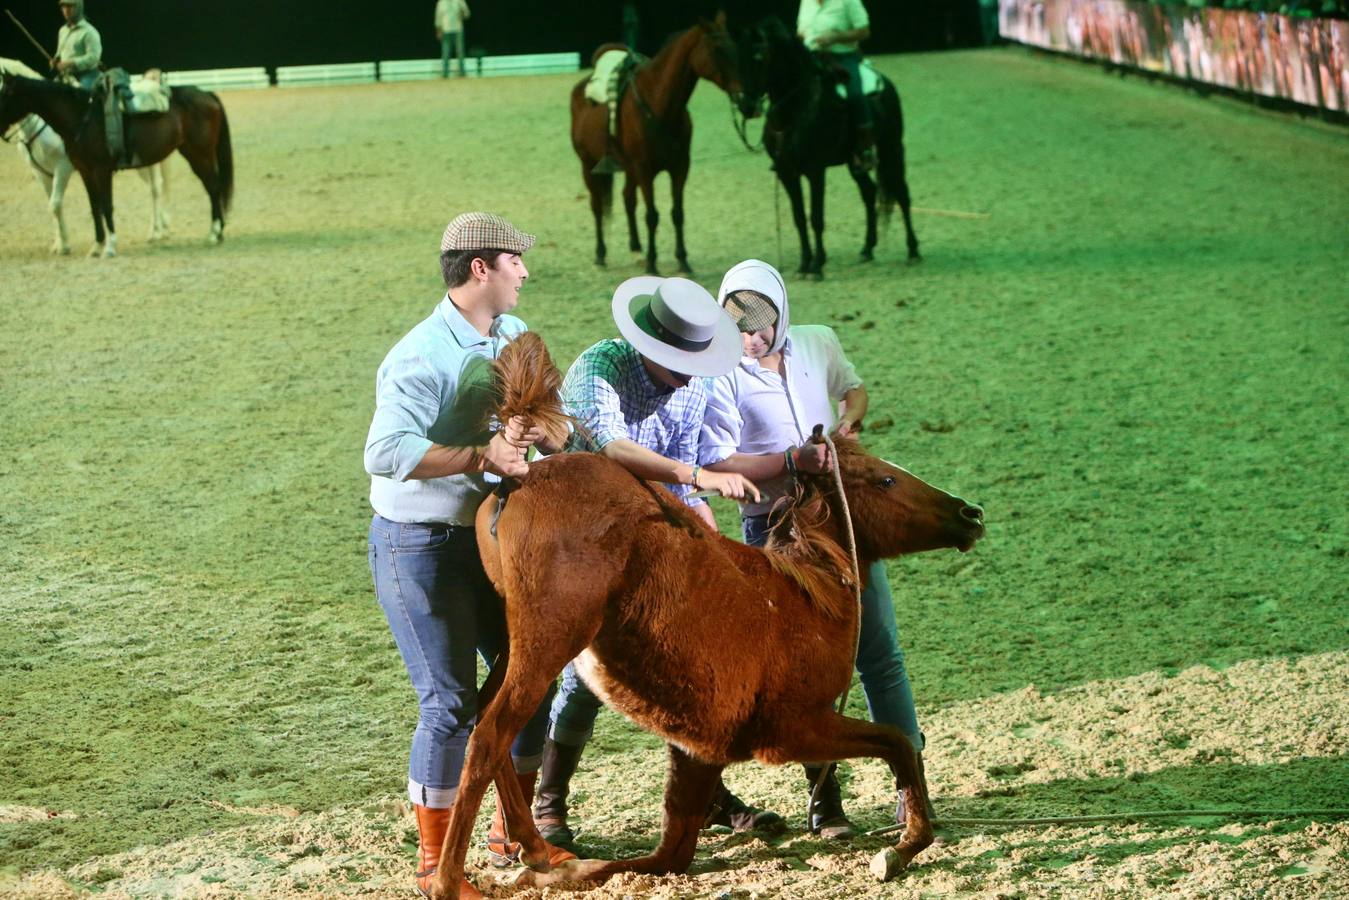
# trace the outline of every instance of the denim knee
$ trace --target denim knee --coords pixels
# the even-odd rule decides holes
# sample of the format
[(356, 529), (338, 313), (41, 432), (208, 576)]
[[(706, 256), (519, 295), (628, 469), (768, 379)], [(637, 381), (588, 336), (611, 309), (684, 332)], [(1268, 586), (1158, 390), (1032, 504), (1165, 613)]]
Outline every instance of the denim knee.
[(562, 674), (561, 685), (552, 703), (548, 737), (556, 742), (572, 747), (584, 745), (592, 735), (595, 721), (603, 703), (580, 678), (573, 663), (568, 663)]

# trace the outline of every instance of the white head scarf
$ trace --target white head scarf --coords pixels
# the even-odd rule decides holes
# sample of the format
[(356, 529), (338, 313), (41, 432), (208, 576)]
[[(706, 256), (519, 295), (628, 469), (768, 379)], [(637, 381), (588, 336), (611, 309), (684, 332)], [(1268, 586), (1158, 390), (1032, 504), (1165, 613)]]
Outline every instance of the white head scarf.
[(750, 258), (733, 267), (725, 274), (717, 295), (718, 303), (724, 308), (729, 295), (741, 290), (751, 290), (763, 295), (777, 308), (778, 315), (773, 344), (768, 352), (772, 354), (780, 351), (785, 343), (789, 324), (787, 291), (782, 276), (774, 266), (762, 261)]

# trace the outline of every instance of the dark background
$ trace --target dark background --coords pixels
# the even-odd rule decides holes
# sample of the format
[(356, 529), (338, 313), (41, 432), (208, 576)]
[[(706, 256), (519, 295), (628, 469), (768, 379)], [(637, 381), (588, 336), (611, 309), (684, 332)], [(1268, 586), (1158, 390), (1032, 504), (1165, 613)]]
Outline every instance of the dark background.
[[(137, 72), (154, 65), (170, 70), (428, 58), (440, 56), (432, 25), (434, 0), (318, 3), (265, 0), (87, 0), (86, 15), (104, 39), (104, 63)], [(472, 17), (466, 25), (466, 44), (489, 55), (578, 50), (586, 63), (597, 44), (622, 38), (620, 0), (520, 0), (516, 2), (469, 1)], [(977, 0), (868, 0), (873, 37), (862, 46), (865, 52), (882, 53), (973, 46), (981, 43)], [(639, 50), (653, 54), (670, 34), (688, 27), (699, 15), (714, 16), (718, 8), (726, 8), (732, 26), (773, 12), (795, 27), (796, 0), (752, 0), (730, 4), (649, 2), (638, 2), (641, 22)], [(53, 53), (62, 19), (56, 0), (0, 0)], [(6, 17), (0, 19), (0, 54), (42, 69), (43, 60)]]

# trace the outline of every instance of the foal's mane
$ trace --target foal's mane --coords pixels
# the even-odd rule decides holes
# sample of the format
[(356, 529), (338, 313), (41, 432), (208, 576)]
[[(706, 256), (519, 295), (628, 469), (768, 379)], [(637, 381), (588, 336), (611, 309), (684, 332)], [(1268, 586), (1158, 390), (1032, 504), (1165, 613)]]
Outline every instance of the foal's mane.
[[(851, 561), (847, 552), (830, 533), (829, 524), (834, 515), (833, 504), (832, 475), (803, 476), (796, 481), (794, 497), (784, 497), (770, 514), (770, 536), (765, 551), (773, 570), (799, 584), (815, 607), (830, 619), (845, 618), (856, 605)], [(853, 440), (834, 438), (835, 449), (840, 457), (861, 453), (860, 446)]]
[[(828, 475), (804, 476), (797, 481), (794, 498), (784, 498), (772, 515), (771, 535), (765, 553), (773, 570), (799, 586), (817, 609), (830, 619), (843, 619), (856, 607), (851, 563), (845, 550), (831, 535), (833, 479)], [(502, 423), (514, 415), (524, 416), (544, 431), (548, 443), (560, 447), (577, 423), (563, 411), (559, 394), (562, 378), (541, 337), (527, 330), (506, 345), (492, 365), (493, 386), (497, 401), (495, 415)], [(672, 524), (684, 528), (697, 538), (705, 534), (701, 526), (692, 520), (687, 508), (670, 493), (647, 487)], [(835, 449), (840, 459), (863, 452), (855, 441), (835, 438)]]

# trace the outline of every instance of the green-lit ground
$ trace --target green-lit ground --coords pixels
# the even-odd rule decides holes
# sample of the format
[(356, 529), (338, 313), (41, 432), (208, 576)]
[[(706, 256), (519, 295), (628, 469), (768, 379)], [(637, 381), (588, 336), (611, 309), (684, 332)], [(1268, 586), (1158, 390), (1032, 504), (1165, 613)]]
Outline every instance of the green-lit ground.
[[(921, 556), (892, 565), (901, 634), (931, 744), (927, 762), (942, 813), (969, 816), (1103, 813), (1160, 808), (1349, 807), (1349, 598), (1345, 388), (1349, 380), (1349, 145), (1344, 132), (1008, 49), (885, 58), (907, 110), (910, 179), (925, 262), (906, 268), (899, 226), (883, 236), (875, 264), (858, 265), (862, 211), (846, 173), (831, 173), (827, 280), (790, 283), (795, 321), (833, 324), (869, 384), (873, 400), (870, 447), (986, 507), (990, 534), (971, 556)], [(567, 136), (568, 77), (533, 78), (226, 94), (238, 169), (237, 201), (222, 247), (206, 247), (207, 199), (180, 159), (172, 170), (173, 241), (147, 245), (148, 195), (137, 178), (118, 178), (119, 260), (50, 259), (48, 214), (29, 173), (12, 155), (0, 163), (0, 528), (0, 892), (90, 885), (132, 894), (406, 891), (408, 818), (397, 806), (415, 704), (370, 587), (363, 544), (368, 511), (360, 459), (378, 360), (439, 299), (436, 242), (450, 215), (487, 207), (540, 234), (520, 312), (564, 364), (611, 331), (607, 300), (616, 282), (640, 271), (611, 222), (609, 270), (594, 269), (589, 211)], [(1349, 826), (1275, 817), (1235, 827), (1218, 822), (983, 833), (957, 829), (902, 882), (866, 887), (865, 861), (881, 840), (840, 847), (793, 835), (777, 846), (712, 835), (700, 847), (693, 880), (630, 880), (609, 890), (670, 896), (905, 896), (911, 892), (1349, 892)], [(690, 260), (705, 286), (745, 256), (779, 260), (771, 173), (734, 138), (724, 95), (703, 84), (691, 103), (697, 125), (688, 206)], [(600, 853), (631, 853), (655, 840), (662, 755), (656, 741), (607, 715), (578, 783), (578, 815)], [(742, 793), (796, 816), (801, 804), (795, 773), (744, 767), (730, 776)], [(890, 800), (877, 763), (857, 764), (848, 806), (864, 826), (884, 824)], [(77, 251), (92, 238), (79, 182), (66, 205)], [(662, 195), (661, 262), (673, 271), (667, 200)], [(784, 202), (783, 263), (796, 261)]]

